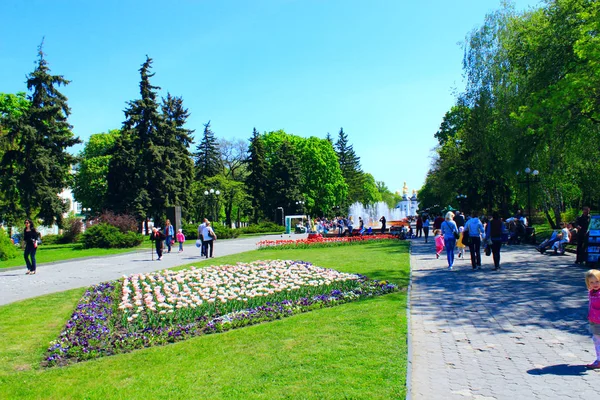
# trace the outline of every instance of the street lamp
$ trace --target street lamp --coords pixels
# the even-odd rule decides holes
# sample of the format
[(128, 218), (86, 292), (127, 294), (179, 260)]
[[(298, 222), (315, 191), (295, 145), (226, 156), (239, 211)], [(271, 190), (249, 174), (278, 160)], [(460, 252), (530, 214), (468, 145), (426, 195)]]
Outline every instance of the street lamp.
[(464, 212), (464, 202), (466, 201), (467, 197), (467, 195), (463, 194), (458, 194), (456, 197), (457, 200), (459, 204), (460, 209)]
[(284, 217), (284, 208), (282, 207), (277, 207), (277, 210), (281, 210), (281, 225), (284, 226), (285, 226)]
[[(524, 169), (525, 175), (525, 181), (519, 181), (519, 183), (524, 183), (527, 185), (528, 207), (528, 214), (527, 216), (529, 224), (531, 224), (531, 198), (530, 187), (531, 183), (535, 183), (539, 182), (539, 170), (532, 170), (528, 167)], [(517, 175), (519, 175), (519, 171), (517, 171)]]
[(305, 201), (301, 200), (297, 201), (295, 203), (297, 207), (300, 211), (301, 214), (303, 211), (303, 207), (305, 203)]
[(211, 203), (212, 218), (213, 222), (216, 220), (216, 211), (218, 203), (218, 196), (220, 195), (220, 191), (212, 188), (208, 189), (210, 190), (205, 190), (204, 193), (205, 196), (210, 196), (209, 200)]

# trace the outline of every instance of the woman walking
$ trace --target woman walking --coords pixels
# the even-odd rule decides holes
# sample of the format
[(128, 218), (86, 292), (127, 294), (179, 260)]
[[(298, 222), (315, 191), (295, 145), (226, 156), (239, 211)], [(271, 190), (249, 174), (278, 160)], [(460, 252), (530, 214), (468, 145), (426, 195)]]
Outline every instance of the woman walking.
[(150, 241), (155, 241), (155, 247), (158, 258), (158, 261), (161, 261), (163, 253), (163, 241), (165, 240), (165, 236), (158, 228), (154, 227), (152, 229), (152, 233), (150, 237)]
[(415, 238), (420, 237), (422, 236), (423, 224), (423, 220), (422, 216), (419, 215), (417, 218), (416, 223), (416, 231)]
[[(213, 258), (213, 250), (214, 242), (217, 238), (211, 226), (210, 222), (207, 221), (205, 227), (203, 231), (203, 252), (206, 258)], [(210, 257), (208, 251), (210, 247)]]
[(36, 259), (37, 243), (39, 236), (31, 220), (25, 219), (25, 227), (23, 233), (23, 239), (25, 244), (24, 257), (26, 263), (27, 269), (26, 274), (31, 275), (36, 274)]
[(168, 253), (172, 252), (171, 251), (171, 247), (174, 242), (174, 228), (171, 224), (169, 218), (168, 220), (167, 218), (164, 232)]
[(423, 232), (425, 239), (425, 243), (428, 243), (428, 239), (430, 226), (430, 221), (428, 216), (424, 214), (423, 219)]
[(493, 270), (496, 271), (500, 269), (500, 251), (502, 244), (503, 239), (502, 235), (508, 233), (501, 218), (500, 217), (498, 212), (493, 212), (492, 216), (492, 220), (487, 223), (486, 228), (486, 242), (489, 244), (491, 240), (491, 249), (493, 257), (494, 266)]
[(459, 236), (459, 234), (457, 226), (453, 219), (455, 215), (450, 211), (446, 214), (444, 222), (441, 224), (441, 228), (444, 239), (444, 242), (446, 249), (448, 264), (448, 270), (452, 270), (454, 261), (454, 250), (456, 245), (456, 241)]

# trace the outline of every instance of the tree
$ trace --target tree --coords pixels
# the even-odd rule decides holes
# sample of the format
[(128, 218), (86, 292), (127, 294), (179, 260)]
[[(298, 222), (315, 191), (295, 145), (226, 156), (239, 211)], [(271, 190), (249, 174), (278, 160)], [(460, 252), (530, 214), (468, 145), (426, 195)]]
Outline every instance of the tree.
[(266, 212), (267, 200), (266, 192), (268, 180), (268, 166), (266, 160), (266, 152), (263, 140), (255, 127), (248, 147), (248, 155), (245, 161), (248, 174), (245, 181), (251, 201), (253, 211), (252, 220), (255, 224), (270, 213)]
[(195, 158), (196, 179), (200, 181), (217, 175), (221, 171), (222, 165), (221, 166), (218, 144), (213, 132), (210, 128), (210, 120), (204, 126), (202, 138), (196, 149)]
[(27, 88), (31, 93), (28, 97), (30, 105), (9, 127), (6, 137), (6, 147), (0, 163), (0, 175), (9, 178), (2, 180), (2, 189), (5, 194), (5, 200), (11, 204), (9, 212), (12, 221), (21, 216), (41, 219), (45, 225), (61, 224), (67, 205), (58, 195), (63, 189), (69, 186), (70, 170), (76, 159), (65, 150), (81, 141), (75, 137), (67, 120), (70, 113), (66, 97), (56, 88), (70, 83), (61, 75), (51, 75), (41, 44), (38, 49), (38, 59), (36, 68), (27, 78)]
[(108, 187), (107, 182), (107, 178), (111, 156), (116, 142), (121, 133), (120, 131), (115, 129), (108, 132), (91, 135), (83, 150), (79, 154), (79, 162), (77, 170), (74, 176), (73, 189), (74, 198), (83, 205), (83, 207), (90, 208), (96, 212), (102, 211), (105, 207)]
[(193, 168), (188, 148), (191, 142), (191, 131), (184, 127), (189, 114), (183, 105), (182, 99), (169, 94), (164, 98), (160, 111), (157, 99), (157, 92), (160, 88), (150, 84), (152, 59), (147, 57), (140, 70), (140, 99), (128, 102), (121, 135), (117, 138), (112, 156), (109, 163), (107, 205), (114, 212), (134, 215), (140, 222), (147, 217), (153, 217), (157, 223), (163, 222), (167, 206), (182, 205), (185, 211), (188, 204)]
[(241, 214), (241, 205), (247, 201), (244, 189), (244, 184), (247, 174), (245, 160), (248, 147), (245, 141), (241, 140), (231, 140), (221, 139), (219, 143), (220, 156), (223, 169), (221, 174), (223, 178), (218, 186), (221, 190), (227, 227), (232, 225), (232, 213), (236, 204), (238, 213), (237, 220), (239, 225)]
[(348, 143), (347, 135), (341, 127), (338, 135), (338, 139), (335, 144), (335, 148), (341, 172), (346, 184), (348, 187), (348, 196), (343, 200), (341, 205), (344, 209), (355, 202), (360, 200), (363, 187), (363, 179), (364, 177), (360, 165), (360, 158), (354, 153), (353, 146)]
[(296, 155), (297, 151), (289, 141), (284, 140), (275, 152), (271, 162), (270, 175), (271, 189), (269, 198), (270, 209), (275, 210), (279, 207), (282, 207), (289, 212), (294, 212), (297, 208), (296, 202), (303, 199), (301, 188), (302, 186), (302, 176), (298, 159)]

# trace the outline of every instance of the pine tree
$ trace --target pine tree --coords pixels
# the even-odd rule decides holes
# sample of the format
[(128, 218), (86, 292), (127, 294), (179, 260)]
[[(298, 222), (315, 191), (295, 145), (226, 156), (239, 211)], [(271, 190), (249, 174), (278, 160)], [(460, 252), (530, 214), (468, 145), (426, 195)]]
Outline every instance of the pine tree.
[(348, 195), (345, 201), (342, 202), (342, 206), (346, 207), (360, 199), (363, 187), (363, 175), (360, 164), (360, 158), (354, 153), (353, 146), (348, 144), (347, 134), (346, 134), (341, 127), (338, 135), (338, 139), (335, 144), (335, 148), (342, 175), (348, 187)]
[(189, 150), (192, 140), (193, 131), (184, 127), (189, 116), (188, 110), (184, 108), (182, 98), (168, 95), (163, 99), (162, 114), (164, 123), (161, 125), (163, 153), (161, 161), (163, 166), (162, 175), (164, 206), (171, 206), (178, 205), (183, 207), (186, 214), (191, 201), (191, 185), (193, 178), (193, 166), (192, 156)]
[(194, 155), (195, 159), (196, 179), (200, 181), (216, 176), (222, 169), (219, 151), (218, 144), (213, 132), (210, 127), (210, 120), (204, 126), (203, 136), (201, 141), (196, 148), (196, 152)]
[(333, 145), (333, 140), (329, 132), (327, 132), (326, 139), (329, 143)]
[(2, 180), (2, 188), (5, 192), (6, 199), (12, 203), (10, 210), (14, 217), (40, 218), (45, 225), (61, 224), (68, 205), (57, 195), (69, 185), (71, 166), (76, 162), (76, 158), (69, 154), (66, 149), (81, 142), (71, 131), (72, 127), (67, 120), (70, 113), (66, 98), (56, 87), (71, 83), (62, 76), (51, 74), (42, 49), (43, 43), (38, 48), (38, 59), (36, 68), (27, 78), (27, 88), (31, 93), (28, 97), (31, 106), (9, 127), (6, 138), (8, 145), (0, 163), (0, 174), (9, 178)]
[(246, 180), (247, 189), (251, 199), (253, 211), (253, 222), (257, 222), (266, 215), (271, 213), (265, 213), (267, 205), (266, 192), (268, 177), (267, 164), (265, 158), (265, 148), (262, 139), (255, 127), (254, 127), (248, 150), (248, 155), (246, 162), (248, 173)]

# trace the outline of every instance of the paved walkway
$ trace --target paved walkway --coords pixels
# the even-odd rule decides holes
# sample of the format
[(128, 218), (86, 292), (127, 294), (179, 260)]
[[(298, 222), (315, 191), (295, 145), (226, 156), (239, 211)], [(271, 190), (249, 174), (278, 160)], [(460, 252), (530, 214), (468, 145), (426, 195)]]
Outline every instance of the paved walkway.
[(493, 264), (491, 257), (482, 256), (483, 270), (471, 270), (469, 252), (466, 260), (456, 260), (453, 272), (447, 270), (446, 256), (435, 259), (434, 243), (424, 244), (422, 239), (413, 241), (411, 260), (412, 270), (410, 324), (411, 339), (410, 394), (413, 400), (458, 399), (591, 399), (600, 396), (600, 372), (586, 370), (584, 366), (594, 360), (595, 355), (591, 337), (587, 331), (587, 295), (583, 274), (587, 268), (573, 265), (574, 255), (541, 255), (531, 246), (504, 246), (501, 255), (501, 271), (490, 271)]
[[(202, 260), (199, 249), (192, 245), (184, 246), (184, 252), (177, 253), (177, 243), (170, 254), (165, 253), (161, 261), (157, 261), (155, 252), (153, 261), (149, 242), (148, 251), (144, 252), (135, 252), (112, 256), (71, 260), (63, 262), (38, 265), (36, 275), (25, 275), (26, 267), (18, 268), (0, 269), (0, 306), (12, 302), (42, 295), (90, 285), (115, 279), (128, 274), (154, 271), (178, 266)], [(239, 239), (219, 240), (215, 243), (214, 250), (215, 262), (218, 262), (218, 257), (257, 249), (256, 243), (265, 239), (276, 239), (285, 238), (300, 239), (308, 235), (297, 235), (273, 235)]]

